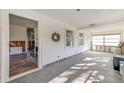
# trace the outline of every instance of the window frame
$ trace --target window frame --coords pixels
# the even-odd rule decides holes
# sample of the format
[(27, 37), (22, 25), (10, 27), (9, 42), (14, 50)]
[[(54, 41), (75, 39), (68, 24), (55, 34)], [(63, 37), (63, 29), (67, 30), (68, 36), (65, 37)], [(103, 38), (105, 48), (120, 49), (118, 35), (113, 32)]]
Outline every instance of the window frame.
[(96, 37), (102, 37), (103, 39), (102, 40), (102, 44), (98, 46), (103, 46), (104, 44), (104, 36), (102, 35), (98, 35), (94, 36), (96, 35), (92, 36), (92, 45), (96, 45), (97, 44), (93, 44), (93, 39), (94, 41), (93, 37), (95, 36)]
[[(121, 33), (115, 33), (113, 34), (102, 34), (96, 35), (92, 35), (92, 46), (94, 46), (93, 41), (93, 37), (96, 36), (103, 36), (103, 45), (94, 45), (97, 46), (107, 46), (114, 47), (112, 46), (116, 47), (116, 45), (115, 45), (110, 46), (112, 45), (106, 45), (106, 43), (105, 45), (106, 41), (105, 37), (108, 36), (119, 35), (119, 40), (120, 38), (119, 42), (121, 42)], [(108, 43), (108, 42), (107, 41), (107, 43)], [(110, 41), (110, 43), (111, 43), (111, 42)]]
[(84, 34), (83, 33), (79, 33), (78, 36), (78, 44), (80, 45), (84, 45)]
[[(109, 34), (104, 36), (104, 39), (105, 39), (104, 41), (104, 46), (115, 46), (116, 47), (117, 45), (107, 45), (106, 43), (118, 43), (121, 42), (121, 34)], [(109, 41), (106, 41), (106, 36), (114, 36), (114, 35), (119, 35), (119, 42), (116, 42), (114, 41), (114, 42), (109, 42)], [(109, 39), (112, 39), (112, 38), (109, 38)], [(119, 44), (118, 45), (119, 45)]]
[[(71, 30), (68, 30), (67, 28), (66, 33), (65, 38), (66, 36), (65, 43), (66, 47), (73, 47), (74, 45), (74, 37), (73, 33), (75, 33)], [(71, 42), (72, 42), (72, 43), (71, 44)], [(70, 44), (69, 45), (69, 43), (70, 43)]]

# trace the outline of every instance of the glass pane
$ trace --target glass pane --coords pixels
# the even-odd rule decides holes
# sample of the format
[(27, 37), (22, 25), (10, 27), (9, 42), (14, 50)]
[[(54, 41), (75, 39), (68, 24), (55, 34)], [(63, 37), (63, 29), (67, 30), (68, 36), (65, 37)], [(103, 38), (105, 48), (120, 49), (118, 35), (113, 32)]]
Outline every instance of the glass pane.
[(92, 41), (94, 46), (95, 45), (103, 45), (103, 43), (104, 37), (102, 36), (93, 36)]
[(83, 39), (83, 33), (79, 33), (79, 45), (83, 45), (83, 41), (84, 37)]
[(72, 46), (73, 44), (73, 31), (66, 30), (66, 46)]
[(118, 45), (120, 41), (120, 35), (118, 34), (116, 35), (106, 35), (105, 38), (105, 46), (118, 46)]

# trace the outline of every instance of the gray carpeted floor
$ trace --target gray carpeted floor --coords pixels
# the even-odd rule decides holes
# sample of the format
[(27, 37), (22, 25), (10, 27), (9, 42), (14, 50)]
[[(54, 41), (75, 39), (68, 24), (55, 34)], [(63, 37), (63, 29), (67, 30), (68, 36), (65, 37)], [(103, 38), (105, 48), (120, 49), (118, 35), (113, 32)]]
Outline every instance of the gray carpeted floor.
[(121, 77), (119, 73), (113, 70), (112, 58), (113, 56), (112, 54), (96, 52), (94, 52), (88, 51), (90, 52), (81, 53), (73, 56), (64, 60), (50, 64), (44, 67), (43, 68), (42, 70), (35, 72), (25, 76), (12, 81), (10, 82), (13, 83), (123, 83), (124, 81), (121, 80)]

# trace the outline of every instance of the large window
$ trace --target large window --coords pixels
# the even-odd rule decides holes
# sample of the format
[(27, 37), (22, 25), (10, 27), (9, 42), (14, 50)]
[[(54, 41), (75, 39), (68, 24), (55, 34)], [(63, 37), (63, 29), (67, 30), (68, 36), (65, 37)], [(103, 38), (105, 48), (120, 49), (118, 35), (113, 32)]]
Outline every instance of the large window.
[(83, 45), (84, 43), (84, 38), (83, 33), (79, 33), (79, 45)]
[(113, 34), (109, 35), (103, 35), (93, 36), (92, 39), (92, 45), (97, 45), (98, 46), (99, 45), (104, 46), (102, 45), (107, 46), (118, 46), (120, 42), (120, 34)]
[(103, 45), (104, 37), (105, 36), (93, 36), (92, 39), (92, 44), (95, 45)]
[(73, 46), (73, 31), (67, 30), (66, 31), (66, 46)]
[(106, 35), (105, 38), (105, 46), (118, 46), (120, 41), (120, 35), (118, 34), (114, 35)]

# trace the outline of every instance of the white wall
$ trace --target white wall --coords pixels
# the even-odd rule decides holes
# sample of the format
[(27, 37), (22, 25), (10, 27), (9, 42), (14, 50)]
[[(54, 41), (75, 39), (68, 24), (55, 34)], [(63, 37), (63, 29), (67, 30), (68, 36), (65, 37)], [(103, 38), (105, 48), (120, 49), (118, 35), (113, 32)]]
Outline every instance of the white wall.
[[(1, 25), (0, 26), (0, 82), (1, 80), (1, 68), (2, 56), (2, 36)], [(1, 9), (0, 11), (0, 25), (1, 23)]]
[[(79, 33), (77, 29), (76, 28), (72, 26), (61, 22), (51, 18), (45, 17), (44, 24), (44, 42), (45, 40), (44, 45), (44, 59), (45, 59), (43, 63), (43, 65), (45, 65), (56, 61), (67, 57), (71, 56), (80, 52), (83, 51), (83, 47), (78, 45), (78, 33)], [(70, 29), (70, 30), (74, 31), (74, 46), (72, 47), (66, 47), (65, 44), (65, 37), (66, 29)], [(52, 33), (55, 33), (53, 32), (58, 32), (60, 34), (61, 38), (59, 42), (56, 42), (52, 41), (51, 37)], [(59, 55), (59, 59), (58, 57)]]
[(121, 35), (121, 41), (124, 41), (124, 22), (120, 22), (116, 23), (104, 25), (94, 27), (90, 28), (92, 27), (88, 28), (79, 30), (85, 34), (85, 38), (84, 41), (85, 39), (84, 49), (89, 50), (87, 49), (91, 49), (90, 48), (91, 39), (92, 35), (105, 34), (116, 33), (120, 33)]
[(1, 43), (2, 41), (1, 46), (1, 51), (2, 55), (1, 62), (1, 68), (0, 66), (1, 70), (1, 81), (4, 82), (6, 80), (8, 80), (9, 74), (8, 75), (9, 71), (9, 20), (8, 13), (6, 11), (2, 11), (1, 9), (1, 25), (0, 23), (1, 27), (1, 34), (2, 36)]

